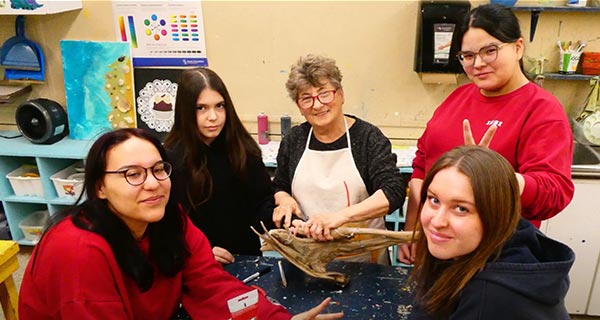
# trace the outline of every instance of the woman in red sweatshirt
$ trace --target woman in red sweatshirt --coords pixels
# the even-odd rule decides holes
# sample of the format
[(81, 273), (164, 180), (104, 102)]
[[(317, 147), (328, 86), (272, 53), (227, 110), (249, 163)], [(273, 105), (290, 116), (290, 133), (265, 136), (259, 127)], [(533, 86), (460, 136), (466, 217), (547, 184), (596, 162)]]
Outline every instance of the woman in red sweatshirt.
[[(479, 6), (472, 10), (462, 26), (461, 49), (457, 56), (471, 82), (454, 90), (436, 110), (417, 144), (418, 149), (412, 165), (413, 171), (409, 185), (409, 197), (405, 230), (413, 230), (419, 205), (421, 185), (426, 174), (432, 165), (442, 154), (456, 146), (467, 144), (482, 144), (501, 154), (514, 168), (521, 192), (522, 216), (538, 227), (542, 220), (549, 219), (563, 210), (572, 199), (574, 191), (570, 168), (572, 163), (573, 137), (565, 111), (555, 97), (529, 80), (523, 71), (522, 60), (524, 53), (524, 42), (518, 20), (510, 8), (498, 5), (491, 4)], [(399, 259), (405, 263), (413, 263), (415, 246), (405, 245), (399, 251)]]
[[(74, 207), (54, 216), (52, 222), (34, 251), (25, 272), (20, 292), (19, 311), (21, 319), (168, 319), (178, 311), (181, 304), (193, 319), (228, 319), (232, 317), (227, 301), (253, 290), (227, 273), (214, 258), (208, 241), (201, 231), (194, 226), (176, 203), (170, 200), (171, 181), (169, 177), (172, 170), (160, 141), (142, 129), (122, 129), (104, 134), (91, 147), (86, 164), (84, 188), (87, 200)], [(263, 295), (258, 295), (258, 319), (288, 319), (293, 318), (283, 307), (272, 304)], [(313, 319), (329, 304), (327, 298), (323, 303), (307, 312), (293, 317), (299, 319)], [(339, 314), (318, 315), (321, 319), (336, 319), (343, 315)]]

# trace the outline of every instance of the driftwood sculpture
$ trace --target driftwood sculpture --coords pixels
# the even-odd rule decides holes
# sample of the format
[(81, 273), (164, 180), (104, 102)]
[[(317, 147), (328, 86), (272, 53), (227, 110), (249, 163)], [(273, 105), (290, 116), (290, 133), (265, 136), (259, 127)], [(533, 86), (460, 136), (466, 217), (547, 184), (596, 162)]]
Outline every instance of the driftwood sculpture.
[(290, 262), (309, 275), (321, 279), (331, 280), (344, 287), (350, 279), (342, 273), (326, 271), (326, 266), (334, 259), (341, 256), (364, 253), (397, 244), (410, 243), (412, 238), (412, 231), (403, 231), (399, 232), (369, 228), (352, 228), (342, 227), (331, 230), (334, 240), (322, 242), (309, 238), (295, 236), (289, 229), (277, 229), (267, 230), (263, 224), (264, 234), (260, 234), (253, 227), (252, 229), (264, 242), (261, 251), (277, 251)]

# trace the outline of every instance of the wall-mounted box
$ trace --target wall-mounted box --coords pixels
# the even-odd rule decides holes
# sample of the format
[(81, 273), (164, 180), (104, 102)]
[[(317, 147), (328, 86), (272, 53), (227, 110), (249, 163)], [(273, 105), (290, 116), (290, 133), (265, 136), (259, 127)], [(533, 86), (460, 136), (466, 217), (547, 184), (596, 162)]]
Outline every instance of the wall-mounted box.
[(470, 11), (470, 5), (469, 1), (422, 1), (418, 24), (414, 71), (421, 73), (462, 73), (462, 67), (456, 56), (457, 52), (460, 50), (461, 42), (459, 29), (462, 23)]

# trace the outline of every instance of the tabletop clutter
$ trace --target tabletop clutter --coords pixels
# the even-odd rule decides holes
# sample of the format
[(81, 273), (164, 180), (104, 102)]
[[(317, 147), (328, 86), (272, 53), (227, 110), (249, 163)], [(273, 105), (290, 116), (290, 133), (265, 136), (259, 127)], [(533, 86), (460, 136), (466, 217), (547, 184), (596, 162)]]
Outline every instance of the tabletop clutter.
[(588, 44), (588, 42), (599, 39), (598, 38), (586, 41), (582, 40), (574, 41), (556, 41), (559, 49), (559, 59), (558, 72), (564, 74), (575, 74), (578, 69), (579, 63), (581, 59), (581, 73), (585, 75), (600, 75), (600, 52), (581, 52)]

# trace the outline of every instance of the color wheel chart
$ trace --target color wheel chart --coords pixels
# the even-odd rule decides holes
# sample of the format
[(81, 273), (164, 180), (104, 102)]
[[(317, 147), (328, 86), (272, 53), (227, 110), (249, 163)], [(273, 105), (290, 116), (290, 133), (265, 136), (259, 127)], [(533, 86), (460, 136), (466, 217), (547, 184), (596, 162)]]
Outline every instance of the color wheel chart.
[(113, 13), (116, 26), (117, 40), (130, 43), (133, 59), (133, 66), (138, 67), (163, 66), (207, 66), (203, 21), (200, 2), (178, 1), (113, 1)]

